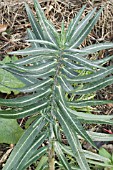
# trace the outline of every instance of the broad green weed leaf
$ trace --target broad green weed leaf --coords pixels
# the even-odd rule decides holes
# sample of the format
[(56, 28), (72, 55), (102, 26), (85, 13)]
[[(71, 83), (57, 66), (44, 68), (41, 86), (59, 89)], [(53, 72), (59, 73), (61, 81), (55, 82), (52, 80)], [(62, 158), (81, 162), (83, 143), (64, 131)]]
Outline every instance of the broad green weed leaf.
[[(1, 69), (0, 70), (0, 82), (6, 86), (8, 86), (12, 88), (19, 88), (24, 86), (24, 83), (23, 83), (19, 80), (12, 74), (5, 70)], [(1, 62), (0, 60), (0, 64), (4, 64), (17, 61), (19, 59), (15, 56), (12, 57), (12, 58), (8, 56), (6, 56)], [(18, 92), (19, 91), (15, 90), (14, 91), (10, 89), (1, 85), (0, 86), (0, 92), (10, 94), (11, 92), (12, 91), (15, 93), (13, 94), (18, 94)]]
[(11, 120), (7, 119), (0, 118), (0, 143), (15, 144), (16, 144), (22, 135), (24, 131), (19, 125), (16, 120), (10, 119)]

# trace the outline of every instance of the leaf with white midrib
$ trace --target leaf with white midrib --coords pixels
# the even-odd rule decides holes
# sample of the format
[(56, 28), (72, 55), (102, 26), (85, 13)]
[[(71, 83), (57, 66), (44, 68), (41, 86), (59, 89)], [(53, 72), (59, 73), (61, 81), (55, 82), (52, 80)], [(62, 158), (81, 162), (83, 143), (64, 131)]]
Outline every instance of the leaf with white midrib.
[[(3, 168), (3, 170), (11, 170), (13, 167), (19, 160), (24, 153), (25, 152), (26, 152), (29, 147), (30, 143), (31, 145), (36, 136), (44, 126), (45, 124), (45, 123), (41, 117), (40, 119), (38, 118), (28, 129), (24, 134), (21, 139), (20, 139), (18, 143), (11, 154), (10, 157), (7, 162)], [(33, 126), (37, 121), (39, 125), (34, 127), (33, 129)]]
[(0, 105), (7, 106), (23, 107), (37, 102), (37, 100), (38, 102), (40, 98), (46, 97), (46, 95), (49, 95), (51, 90), (49, 89), (45, 90), (47, 91), (43, 90), (37, 91), (37, 93), (35, 94), (24, 96), (13, 99), (7, 99), (3, 100), (5, 99), (0, 99)]
[(58, 49), (58, 46), (48, 41), (43, 40), (39, 40), (35, 39), (37, 40), (33, 39), (30, 39), (26, 41), (29, 42), (37, 44), (42, 44), (43, 45), (44, 44), (48, 46), (50, 46), (54, 48)]
[(43, 99), (42, 101), (38, 101), (38, 105), (37, 103), (27, 106), (26, 106), (22, 108), (21, 107), (17, 110), (13, 109), (14, 110), (0, 110), (0, 117), (5, 118), (7, 118), (12, 119), (10, 118), (14, 119), (26, 117), (37, 113), (41, 110), (47, 107), (48, 106), (48, 102), (47, 99)]
[(42, 134), (37, 137), (39, 138), (36, 138), (36, 142), (33, 143), (33, 144), (29, 149), (23, 156), (18, 164), (16, 168), (16, 170), (19, 170), (23, 168), (25, 164), (29, 161), (30, 157), (32, 157), (33, 154), (34, 156), (34, 151), (36, 151), (38, 147), (42, 144), (47, 137), (48, 134)]
[(65, 90), (67, 92), (74, 90), (71, 84), (62, 76), (61, 78), (61, 76), (59, 77), (58, 78), (59, 85), (60, 83), (61, 85)]
[(26, 50), (21, 50), (10, 52), (8, 53), (11, 55), (24, 55), (22, 56), (31, 55), (37, 56), (40, 55), (44, 55), (49, 54), (47, 55), (56, 54), (59, 52), (56, 50), (47, 48), (39, 47), (38, 49), (30, 47), (31, 48), (24, 49)]
[(99, 59), (92, 61), (96, 64), (102, 64), (102, 65), (106, 63), (106, 62), (111, 60), (113, 58), (113, 54), (112, 56), (108, 56), (102, 59), (97, 60)]
[(76, 36), (81, 33), (84, 28), (89, 21), (93, 16), (96, 9), (95, 7), (91, 12), (89, 12), (86, 16), (79, 24), (75, 30), (71, 38), (70, 44), (69, 45), (71, 50), (74, 46), (74, 44), (73, 43)]
[(107, 43), (100, 43), (92, 45), (90, 45), (81, 49), (82, 51), (82, 52), (91, 54), (104, 49), (108, 49), (113, 48), (113, 43), (109, 42)]
[(34, 154), (30, 159), (24, 166), (22, 170), (26, 170), (24, 169), (26, 168), (32, 164), (32, 163), (36, 161), (42, 156), (47, 153), (48, 148), (46, 147), (48, 146), (44, 146), (40, 148), (34, 152)]
[[(27, 33), (29, 37), (29, 39), (33, 39), (32, 40), (36, 39), (36, 37), (33, 32), (29, 29), (27, 29)], [(34, 42), (30, 43), (36, 48), (40, 46), (40, 45)]]
[(39, 19), (40, 25), (42, 25), (42, 26), (44, 30), (43, 30), (45, 35), (46, 35), (48, 40), (50, 40), (54, 45), (55, 43), (55, 42), (49, 29), (47, 26), (45, 21), (46, 19), (42, 10), (41, 11), (40, 3), (39, 5), (38, 1), (34, 0), (34, 2), (36, 13)]
[(96, 121), (100, 121), (100, 122), (104, 120), (104, 121), (108, 121), (113, 119), (113, 115), (98, 115), (90, 114), (90, 118), (88, 114), (89, 113), (79, 112), (78, 112), (74, 110), (68, 108), (66, 109), (70, 112), (70, 116), (74, 117), (72, 115), (76, 116), (75, 117), (76, 120), (76, 117), (79, 119)]
[(92, 28), (93, 28), (97, 21), (102, 11), (102, 7), (98, 12), (94, 17), (95, 18), (92, 18), (86, 26), (81, 33), (76, 36), (74, 45), (73, 46), (74, 48), (79, 47), (79, 46), (84, 40), (88, 35), (90, 32)]
[(77, 76), (76, 79), (68, 79), (69, 82), (74, 83), (80, 83), (91, 82), (99, 80), (105, 77), (106, 76), (110, 75), (109, 74), (113, 73), (113, 66), (108, 66), (106, 70), (102, 70), (98, 71), (95, 73), (94, 73), (87, 75), (81, 76)]
[(27, 4), (25, 3), (26, 10), (28, 15), (29, 19), (30, 22), (36, 37), (40, 39), (43, 39), (43, 35), (42, 34), (40, 25), (38, 23), (34, 17), (32, 12)]
[(109, 76), (111, 77), (103, 78), (102, 80), (96, 81), (93, 83), (89, 83), (85, 85), (84, 86), (82, 89), (78, 90), (75, 89), (75, 93), (78, 94), (87, 94), (93, 92), (94, 92), (107, 86), (112, 84), (113, 82), (113, 76)]
[(42, 72), (46, 69), (49, 69), (54, 68), (57, 63), (57, 61), (55, 60), (53, 61), (51, 61), (47, 63), (43, 63), (39, 64), (36, 66), (26, 66), (28, 67), (24, 66), (20, 66), (12, 64), (7, 64), (3, 67), (7, 69), (8, 68), (12, 68), (12, 67), (18, 70), (23, 72), (24, 73), (25, 72), (30, 73), (28, 72), (33, 73), (31, 72), (37, 73), (35, 72), (40, 73), (44, 73)]
[(81, 57), (85, 55), (83, 54), (79, 54), (81, 55), (76, 54), (72, 55), (73, 54), (65, 54), (64, 58), (67, 57), (67, 58), (72, 60), (73, 61), (79, 62), (81, 64), (87, 67), (91, 68), (95, 67), (94, 68), (106, 69), (104, 67), (100, 66), (97, 64), (93, 63), (93, 62), (88, 60), (88, 59)]
[[(99, 161), (103, 162), (108, 161), (109, 163), (109, 159), (105, 157), (101, 156), (96, 153), (94, 153), (90, 151), (84, 150), (83, 148), (83, 151), (85, 155), (86, 158)], [(70, 147), (71, 146), (67, 146), (63, 144), (61, 145), (60, 145), (63, 151), (68, 154), (72, 156), (74, 156), (72, 151)]]
[(81, 153), (79, 149), (78, 148), (78, 144), (77, 146), (74, 139), (74, 135), (76, 134), (72, 133), (72, 131), (69, 125), (69, 122), (66, 122), (65, 117), (61, 115), (61, 113), (57, 110), (56, 114), (55, 112), (57, 118), (59, 121), (62, 127), (64, 132), (71, 147), (73, 151), (73, 153), (75, 156), (75, 157), (78, 161), (78, 163), (81, 169), (87, 170), (91, 170), (90, 169), (82, 152)]
[(108, 104), (113, 103), (113, 100), (83, 100), (81, 101), (77, 101), (73, 102), (75, 101), (71, 102), (68, 102), (69, 107), (76, 107), (74, 108), (78, 107), (82, 107), (93, 106), (106, 104), (110, 103)]
[(5, 84), (0, 83), (1, 85), (8, 88), (12, 90), (17, 90), (17, 91), (25, 93), (30, 92), (34, 92), (38, 90), (48, 86), (49, 87), (52, 83), (52, 79), (47, 79), (40, 81), (33, 84), (29, 86), (26, 86), (22, 88), (12, 88), (8, 86), (3, 85)]
[(89, 136), (87, 135), (86, 131), (85, 131), (77, 117), (77, 115), (75, 120), (74, 121), (69, 112), (65, 107), (59, 99), (59, 102), (57, 102), (60, 110), (62, 111), (64, 115), (66, 120), (71, 124), (74, 130), (78, 133), (87, 141), (96, 148), (96, 146)]
[(40, 55), (34, 56), (36, 55), (30, 56), (28, 56), (18, 60), (19, 61), (14, 62), (15, 65), (23, 66), (24, 65), (33, 63), (37, 62), (35, 63), (39, 62), (42, 63), (42, 60), (46, 60), (46, 62), (51, 61), (53, 61), (56, 57), (51, 54), (50, 56), (50, 54), (46, 54), (46, 56), (43, 56), (39, 54)]
[(28, 78), (41, 78), (42, 77), (47, 79), (48, 78), (53, 75), (53, 77), (55, 73), (55, 69), (54, 68), (49, 70), (49, 72), (47, 69), (43, 71), (45, 72), (40, 73), (42, 72), (37, 73), (39, 72), (36, 73), (36, 74), (32, 72), (30, 73), (28, 73), (15, 70), (17, 69), (13, 69), (9, 68), (11, 69), (4, 69), (8, 71), (9, 71), (9, 72), (14, 74), (15, 75)]
[(65, 169), (66, 167), (66, 170), (72, 170), (68, 162), (67, 161), (65, 156), (63, 152), (59, 143), (57, 142), (55, 142), (55, 150), (59, 157)]
[(94, 142), (96, 138), (96, 141), (113, 141), (113, 134), (108, 134), (96, 132), (88, 131), (87, 132)]
[(75, 29), (77, 25), (84, 10), (86, 6), (85, 4), (77, 14), (73, 20), (68, 27), (67, 33), (66, 37), (67, 35), (67, 40), (69, 40), (69, 37), (70, 39), (74, 30), (74, 27)]

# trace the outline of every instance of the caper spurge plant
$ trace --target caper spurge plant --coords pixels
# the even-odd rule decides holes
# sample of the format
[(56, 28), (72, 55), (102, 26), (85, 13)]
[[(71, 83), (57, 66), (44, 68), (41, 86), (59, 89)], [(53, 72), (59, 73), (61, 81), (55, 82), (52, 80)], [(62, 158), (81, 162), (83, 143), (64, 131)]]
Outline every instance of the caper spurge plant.
[[(77, 108), (109, 103), (113, 101), (100, 100), (81, 100), (81, 96), (93, 93), (113, 83), (113, 66), (104, 67), (103, 64), (113, 58), (113, 56), (109, 56), (103, 59), (88, 60), (88, 55), (104, 49), (109, 49), (113, 47), (113, 43), (101, 43), (90, 45), (86, 47), (82, 47), (82, 43), (89, 33), (97, 21), (101, 13), (102, 9), (100, 9), (97, 13), (95, 8), (82, 19), (80, 19), (85, 7), (84, 5), (75, 17), (70, 23), (67, 30), (65, 30), (63, 21), (60, 34), (51, 23), (46, 18), (37, 0), (34, 0), (34, 4), (38, 21), (36, 20), (27, 4), (25, 5), (29, 20), (33, 30), (28, 29), (28, 35), (29, 39), (28, 41), (31, 45), (30, 47), (23, 50), (11, 52), (10, 55), (21, 55), (25, 57), (13, 63), (0, 64), (0, 68), (6, 70), (22, 81), (25, 85), (24, 87), (15, 89), (27, 95), (13, 99), (0, 99), (0, 105), (9, 107), (9, 110), (0, 110), (0, 117), (10, 119), (17, 119), (27, 117), (34, 115), (34, 121), (25, 132), (15, 147), (4, 167), (3, 170), (24, 170), (35, 161), (40, 159), (44, 155), (48, 156), (48, 164), (41, 169), (55, 170), (57, 165), (54, 163), (59, 161), (62, 168), (66, 170), (71, 170), (72, 168), (66, 156), (65, 147), (69, 146), (73, 156), (77, 162), (75, 169), (90, 170), (90, 167), (86, 158), (87, 158), (83, 150), (79, 140), (79, 135), (96, 148), (94, 141), (95, 134), (99, 138), (101, 134), (95, 133), (90, 133), (85, 130), (82, 125), (83, 123), (106, 124), (113, 124), (113, 115), (98, 115), (88, 114), (84, 112), (77, 111)], [(76, 97), (71, 101), (67, 100), (67, 94), (69, 98), (72, 94)], [(67, 139), (67, 145), (63, 141), (62, 134)], [(1, 81), (0, 83), (4, 85)], [(84, 74), (80, 73), (84, 72)]]

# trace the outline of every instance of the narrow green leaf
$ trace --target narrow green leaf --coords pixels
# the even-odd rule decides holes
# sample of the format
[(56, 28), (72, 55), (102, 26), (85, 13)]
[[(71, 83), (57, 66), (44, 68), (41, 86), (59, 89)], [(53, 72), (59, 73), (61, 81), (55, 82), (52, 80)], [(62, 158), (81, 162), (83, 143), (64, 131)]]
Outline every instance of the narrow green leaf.
[(42, 147), (36, 151), (35, 150), (34, 154), (30, 159), (24, 166), (22, 170), (26, 170), (24, 169), (30, 166), (30, 165), (36, 161), (41, 157), (47, 153), (47, 151), (48, 147), (44, 146), (45, 147)]
[(52, 83), (52, 79), (48, 79), (50, 80), (46, 79), (41, 81), (36, 81), (38, 82), (32, 85), (26, 86), (22, 88), (11, 88), (7, 86), (3, 85), (5, 84), (0, 83), (2, 85), (11, 89), (12, 90), (17, 90), (17, 91), (25, 93), (30, 92), (35, 92), (40, 89), (48, 87), (50, 88), (50, 86)]
[(69, 41), (69, 38), (70, 40), (73, 33), (74, 32), (76, 27), (77, 27), (79, 21), (86, 6), (85, 4), (80, 10), (75, 17), (71, 22), (68, 27), (67, 34), (66, 33), (67, 41)]
[(65, 157), (60, 145), (58, 142), (55, 142), (55, 150), (57, 154), (65, 169), (66, 170), (72, 170), (70, 166)]
[[(22, 65), (20, 66), (24, 65), (34, 63), (37, 61), (37, 56), (28, 56), (26, 57), (25, 57), (21, 59), (17, 60), (19, 61), (14, 62), (15, 65)], [(47, 55), (46, 57), (48, 57)]]
[(66, 34), (64, 24), (64, 20), (62, 20), (61, 27), (60, 42), (61, 40), (61, 48), (64, 47), (66, 40)]
[[(27, 30), (28, 38), (31, 40), (36, 40), (36, 37), (34, 33), (28, 28)], [(40, 47), (40, 45), (34, 42), (31, 42), (31, 45), (36, 48)]]
[(75, 93), (78, 94), (87, 94), (93, 92), (94, 92), (103, 88), (113, 83), (113, 77), (111, 76), (109, 77), (101, 79), (103, 80), (96, 81), (92, 83), (89, 83), (85, 85), (84, 86), (82, 89), (76, 91), (75, 89)]
[(34, 40), (30, 39), (26, 41), (37, 44), (43, 44), (51, 47), (54, 48), (58, 49), (58, 46), (48, 41), (42, 40), (38, 40), (32, 39)]
[(92, 139), (94, 142), (96, 138), (96, 141), (113, 141), (113, 134), (97, 133), (98, 132), (87, 131), (88, 134)]
[(85, 100), (81, 101), (77, 101), (73, 102), (75, 101), (71, 102), (68, 102), (69, 107), (75, 108), (73, 107), (77, 108), (75, 107), (81, 107), (94, 106), (106, 104), (113, 103), (113, 101), (111, 100)]
[(20, 161), (16, 167), (16, 170), (19, 170), (23, 168), (24, 166), (34, 154), (34, 153), (37, 149), (44, 141), (47, 137), (47, 133), (45, 134), (38, 135), (38, 137), (37, 137), (35, 142), (33, 144), (27, 151), (23, 156)]
[(99, 154), (91, 152), (92, 151), (84, 150), (85, 157), (88, 159), (89, 159), (102, 162), (105, 163), (103, 162), (108, 162), (111, 161), (107, 158), (103, 156), (100, 156)]
[(65, 97), (65, 92), (63, 88), (59, 85), (60, 86), (56, 86), (55, 91), (57, 99), (58, 101), (60, 99), (64, 105), (65, 106), (67, 106), (67, 103)]
[(72, 90), (73, 90), (73, 88), (71, 84), (66, 80), (66, 78), (60, 76), (59, 78), (58, 76), (58, 81), (61, 86), (63, 87), (66, 92), (68, 92)]
[(69, 122), (67, 122), (64, 118), (64, 114), (62, 117), (62, 115), (57, 109), (57, 113), (56, 111), (55, 114), (62, 127), (65, 134), (70, 145), (74, 155), (77, 160), (78, 163), (81, 169), (87, 170), (91, 170), (90, 169), (85, 158), (83, 153), (79, 142), (76, 136), (76, 139), (75, 137), (75, 133), (73, 133), (70, 127)]
[(106, 149), (102, 148), (100, 150), (99, 148), (99, 153), (100, 155), (105, 157), (111, 159), (111, 155)]
[(30, 70), (28, 74), (28, 72), (23, 72), (16, 70), (18, 69), (13, 69), (9, 68), (11, 69), (4, 69), (17, 76), (18, 76), (26, 78), (42, 78), (43, 76), (43, 80), (45, 77), (46, 79), (53, 75), (54, 76), (56, 70), (53, 68), (52, 69), (46, 68), (44, 70), (40, 70), (43, 72), (39, 72), (39, 74), (37, 70), (35, 74), (35, 71), (31, 72), (33, 71), (30, 72)]
[[(108, 161), (108, 163), (103, 163), (91, 160), (89, 160), (89, 161), (90, 164), (94, 164), (96, 167), (96, 165), (100, 166), (104, 168), (107, 167), (108, 168), (113, 168), (113, 165), (110, 165)], [(111, 170), (112, 170), (113, 169), (111, 169)]]
[(46, 20), (45, 22), (48, 26), (51, 32), (51, 34), (53, 34), (56, 40), (57, 41), (55, 41), (58, 46), (59, 46), (60, 36), (56, 29), (52, 23), (50, 21)]
[(77, 117), (75, 118), (77, 119), (73, 119), (69, 111), (69, 109), (67, 110), (60, 100), (56, 103), (58, 103), (58, 106), (61, 111), (63, 114), (65, 118), (66, 123), (68, 121), (71, 125), (74, 131), (75, 131), (79, 134), (87, 141), (92, 145), (95, 147), (96, 147), (94, 143), (86, 132), (82, 126), (80, 121), (79, 121)]
[(68, 79), (68, 81), (72, 83), (77, 83), (75, 82), (80, 83), (90, 82), (90, 83), (101, 79), (107, 76), (112, 73), (113, 73), (113, 66), (108, 66), (106, 70), (100, 70), (94, 73), (87, 75), (81, 76), (77, 76), (76, 79)]
[(84, 30), (83, 28), (82, 33), (80, 30), (81, 33), (78, 32), (78, 34), (75, 39), (75, 43), (73, 44), (73, 48), (75, 48), (80, 47), (78, 46), (82, 44), (82, 43), (88, 35), (90, 32), (92, 28), (93, 28), (97, 21), (102, 11), (102, 7), (96, 14), (89, 22), (89, 23), (85, 25)]
[(51, 49), (40, 47), (36, 49), (37, 48), (33, 48), (32, 47), (22, 50), (15, 51), (8, 53), (11, 55), (23, 55), (24, 56), (29, 55), (33, 55), (37, 56), (39, 55), (43, 55), (50, 54), (48, 55), (54, 54), (55, 55), (59, 52), (57, 50)]
[[(71, 69), (63, 67), (61, 71), (64, 76), (65, 74), (67, 78), (66, 79), (68, 78), (68, 80), (73, 79), (74, 79), (78, 78), (78, 73), (74, 71)], [(69, 80), (68, 82), (70, 82)]]
[(36, 78), (30, 77), (24, 77), (17, 75), (16, 74), (16, 78), (21, 81), (21, 82), (25, 84), (25, 86), (26, 86), (36, 83), (38, 80)]
[(52, 60), (56, 59), (56, 56), (51, 55), (53, 54), (49, 55), (48, 54), (44, 55), (40, 55), (34, 56), (36, 55), (30, 56), (25, 57), (21, 59), (20, 59), (13, 64), (17, 65), (21, 65), (20, 66), (33, 63), (33, 64), (36, 63), (43, 63), (43, 60), (47, 62), (50, 61), (54, 61)]
[[(84, 150), (83, 151), (85, 155), (86, 159), (87, 157), (87, 162), (89, 159), (92, 160), (99, 161), (104, 163), (105, 161), (109, 162), (110, 160), (108, 158), (101, 156), (100, 155), (87, 150), (82, 149)], [(74, 157), (74, 155), (70, 147), (71, 146), (61, 145), (60, 145), (63, 151), (69, 155), (72, 155), (70, 156)]]
[(26, 106), (24, 107), (17, 110), (18, 109), (8, 110), (0, 110), (0, 116), (1, 118), (16, 119), (21, 118), (32, 115), (37, 113), (41, 110), (47, 107), (48, 106), (48, 102), (46, 98), (45, 101), (43, 98), (43, 101), (37, 101), (39, 102), (29, 106)]
[(91, 54), (104, 49), (108, 49), (113, 48), (113, 43), (100, 43), (92, 45), (91, 45), (81, 49), (82, 51), (83, 52)]
[(34, 4), (37, 16), (39, 20), (39, 22), (41, 26), (43, 29), (43, 33), (46, 39), (46, 40), (50, 41), (54, 44), (56, 44), (54, 39), (55, 39), (51, 33), (50, 29), (49, 28), (48, 26), (47, 28), (46, 20), (47, 20), (42, 10), (38, 1), (34, 0)]
[(51, 90), (49, 89), (45, 90), (47, 91), (43, 90), (38, 91), (34, 94), (29, 95), (16, 98), (12, 99), (4, 99), (0, 98), (0, 105), (6, 106), (17, 107), (15, 108), (20, 107), (28, 106), (37, 102), (42, 98), (47, 97), (50, 93)]
[(47, 69), (48, 72), (48, 69), (54, 68), (55, 65), (56, 67), (57, 61), (55, 60), (53, 61), (52, 61), (45, 63), (40, 63), (36, 66), (37, 65), (33, 66), (19, 66), (14, 64), (10, 64), (4, 65), (4, 68), (7, 68), (5, 69), (9, 68), (13, 68), (20, 71), (31, 73), (35, 73), (35, 75), (38, 71), (38, 73), (42, 73)]
[[(90, 118), (84, 118), (84, 119), (81, 117), (77, 118), (84, 124), (84, 123), (91, 124), (100, 124), (98, 125), (103, 124), (113, 125), (113, 120), (108, 119), (110, 120), (105, 120), (108, 118), (104, 119), (101, 119), (101, 116), (99, 121), (98, 119), (97, 121), (97, 117), (93, 118), (92, 117)], [(73, 114), (72, 116), (75, 121), (76, 118)], [(99, 118), (99, 117), (98, 116), (98, 118)]]
[(47, 165), (48, 157), (46, 156), (42, 156), (41, 160), (39, 161), (38, 165), (35, 170), (42, 170), (42, 168), (43, 168), (46, 163)]
[[(20, 139), (18, 143), (12, 152), (8, 160), (7, 161), (7, 162), (3, 168), (3, 170), (12, 170), (14, 166), (17, 166), (23, 156), (31, 146), (33, 142), (34, 142), (37, 135), (42, 129), (44, 127), (45, 123), (46, 122), (42, 119), (44, 118), (38, 118), (26, 131)], [(36, 123), (39, 126), (35, 126)]]
[[(63, 64), (67, 67), (69, 67), (76, 70), (83, 70), (84, 69), (85, 71), (86, 67), (83, 66), (75, 63), (76, 62), (72, 62), (68, 59), (66, 58), (65, 57), (63, 61), (62, 59), (62, 64)], [(88, 69), (89, 69), (89, 68), (88, 67)]]
[(84, 19), (83, 18), (81, 22), (80, 20), (80, 22), (74, 31), (70, 41), (69, 44), (71, 50), (74, 46), (74, 43), (76, 36), (80, 35), (80, 34), (85, 27), (87, 23), (88, 24), (90, 20), (93, 16), (95, 12), (96, 8), (93, 9), (93, 10), (86, 15)]
[[(83, 54), (79, 54), (79, 53), (73, 55), (72, 54), (65, 54), (65, 57), (67, 57), (68, 59), (71, 59), (72, 61), (78, 62), (78, 63), (82, 64), (84, 66), (89, 68), (100, 68), (100, 69), (105, 69), (104, 67), (98, 65), (93, 63), (93, 62), (87, 59), (82, 57), (83, 56)], [(84, 55), (86, 55), (84, 54)]]
[(74, 118), (72, 115), (74, 115), (75, 116), (75, 120), (76, 119), (76, 115), (78, 119), (89, 120), (89, 121), (93, 121), (92, 124), (93, 122), (96, 123), (96, 121), (101, 121), (99, 122), (103, 121), (101, 122), (106, 121), (108, 121), (113, 118), (113, 115), (96, 115), (82, 112), (78, 112), (75, 110), (73, 110), (68, 108), (66, 109), (70, 112), (70, 116), (72, 116)]
[(96, 64), (102, 64), (102, 65), (109, 61), (113, 58), (113, 54), (112, 56), (106, 56), (106, 57), (102, 59), (99, 59), (92, 61)]
[(39, 40), (43, 39), (43, 33), (40, 26), (36, 20), (31, 10), (27, 4), (25, 2), (25, 5), (28, 17), (32, 27), (34, 33), (37, 39), (41, 39)]

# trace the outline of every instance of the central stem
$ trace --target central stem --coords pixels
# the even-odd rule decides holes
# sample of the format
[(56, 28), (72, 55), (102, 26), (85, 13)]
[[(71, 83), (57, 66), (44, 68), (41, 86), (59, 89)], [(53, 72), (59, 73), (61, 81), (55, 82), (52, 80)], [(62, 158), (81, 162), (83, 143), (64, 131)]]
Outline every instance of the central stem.
[(49, 145), (49, 170), (55, 170), (55, 159), (54, 146), (54, 136), (55, 138), (53, 131), (53, 126), (51, 122), (50, 126), (51, 132), (52, 133), (49, 141), (50, 142)]
[(50, 129), (51, 135), (49, 141), (49, 155), (48, 153), (49, 159), (48, 159), (49, 161), (49, 170), (55, 170), (55, 158), (54, 143), (55, 140), (54, 127), (53, 128), (54, 124), (53, 121), (54, 123), (56, 118), (54, 114), (55, 102), (55, 88), (57, 84), (57, 78), (59, 74), (59, 72), (61, 65), (60, 63), (61, 59), (61, 54), (60, 54), (58, 59), (58, 63), (55, 76), (54, 75), (54, 79), (53, 90), (52, 88), (53, 92), (51, 99), (52, 102), (50, 103), (52, 103), (51, 108), (51, 118), (52, 122), (50, 124)]
[(49, 155), (50, 153), (49, 158), (49, 170), (55, 170), (55, 163), (54, 152), (54, 148), (52, 151), (52, 148), (50, 152)]

